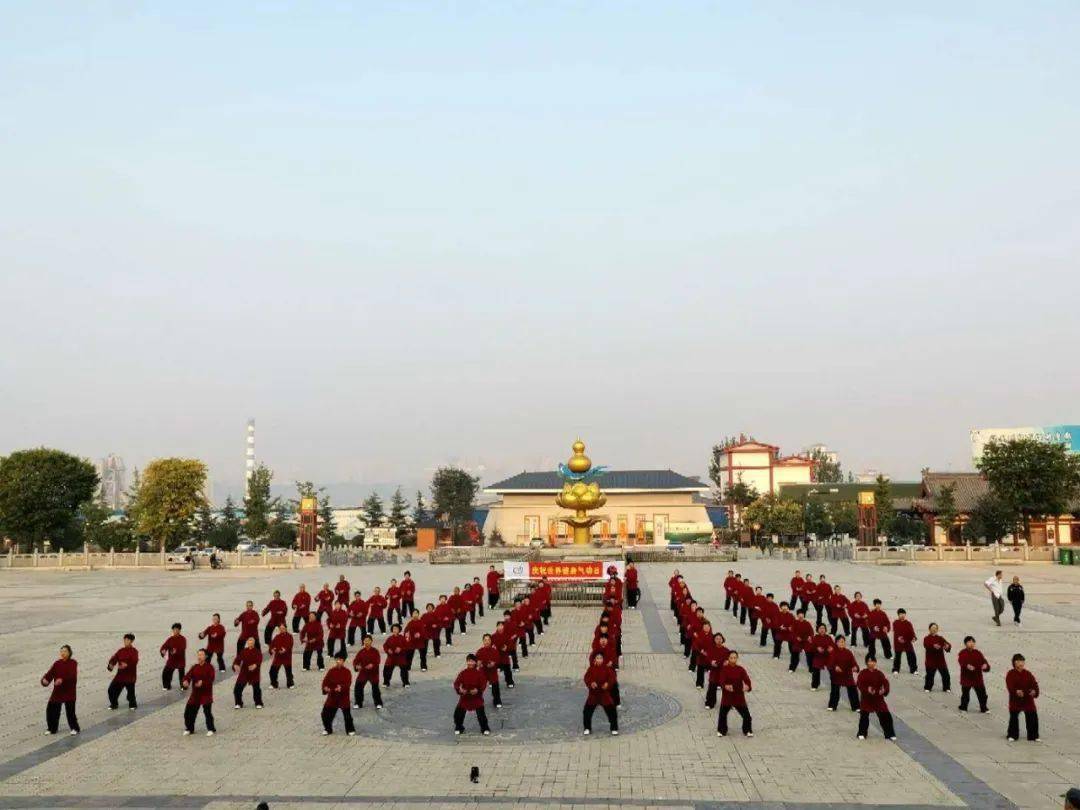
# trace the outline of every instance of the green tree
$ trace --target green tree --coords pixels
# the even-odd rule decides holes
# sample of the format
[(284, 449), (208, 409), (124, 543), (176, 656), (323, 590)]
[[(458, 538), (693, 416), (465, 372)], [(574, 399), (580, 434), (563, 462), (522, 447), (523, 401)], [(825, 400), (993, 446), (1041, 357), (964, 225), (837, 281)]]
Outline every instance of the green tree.
[(808, 454), (812, 462), (812, 481), (822, 483), (841, 483), (844, 479), (840, 463), (830, 458), (821, 448), (816, 448)]
[(743, 510), (759, 498), (759, 494), (754, 486), (740, 480), (723, 490), (720, 502), (729, 508), (732, 518), (732, 523), (737, 525), (740, 521)]
[(999, 543), (1016, 528), (1018, 517), (1016, 512), (992, 493), (986, 493), (978, 499), (970, 512), (969, 520), (963, 527), (963, 536), (966, 541), (972, 543), (984, 542), (992, 544)]
[(226, 500), (221, 511), (221, 516), (212, 535), (213, 541), (212, 545), (227, 550), (234, 550), (239, 542), (242, 525), (238, 511), (235, 503), (230, 494)]
[(839, 501), (830, 504), (828, 509), (834, 535), (842, 535), (855, 536), (858, 531), (858, 511), (855, 503), (843, 501)]
[(277, 499), (271, 497), (271, 485), (273, 473), (265, 464), (259, 463), (253, 471), (247, 485), (247, 492), (244, 499), (244, 530), (247, 537), (258, 542), (264, 540), (269, 533), (272, 511), (276, 505)]
[(318, 526), (318, 536), (324, 545), (331, 545), (336, 544), (342, 539), (337, 532), (337, 526), (330, 500), (328, 495), (323, 495), (319, 501)]
[(959, 511), (957, 507), (955, 496), (956, 484), (948, 484), (943, 486), (935, 499), (936, 520), (945, 528), (947, 538), (951, 537), (952, 530), (959, 520)]
[(214, 545), (217, 522), (211, 505), (208, 501), (204, 500), (197, 510), (192, 531), (192, 540), (201, 545)]
[(105, 527), (112, 516), (112, 511), (104, 502), (99, 494), (85, 503), (80, 507), (78, 515), (83, 537), (83, 542), (103, 550), (109, 549), (103, 543), (107, 538), (108, 533)]
[(0, 460), (0, 535), (6, 535), (19, 544), (29, 545), (49, 541), (55, 547), (68, 548), (77, 547), (82, 541), (76, 520), (81, 506), (93, 498), (99, 483), (97, 472), (90, 462), (59, 450), (40, 448), (15, 452)]
[(417, 490), (416, 501), (412, 513), (413, 526), (418, 526), (422, 523), (427, 521), (430, 517), (426, 508), (422, 492)]
[(275, 500), (273, 515), (268, 534), (267, 544), (273, 547), (282, 548), (290, 548), (295, 547), (298, 535), (298, 529), (292, 519), (295, 513), (289, 504), (279, 498)]
[(450, 524), (454, 544), (461, 544), (464, 539), (461, 532), (464, 524), (473, 518), (473, 504), (478, 488), (479, 480), (462, 469), (454, 467), (442, 467), (437, 470), (432, 478), (431, 489), (436, 516), (447, 520)]
[(769, 492), (744, 508), (742, 515), (742, 526), (747, 529), (752, 529), (756, 526), (755, 532), (761, 537), (769, 537), (773, 535), (788, 536), (799, 534), (803, 532), (803, 506), (797, 502), (780, 498)]
[(391, 498), (389, 515), (388, 520), (390, 525), (394, 527), (396, 536), (399, 541), (402, 541), (408, 533), (408, 503), (403, 496), (400, 487), (398, 487)]
[(726, 464), (721, 464), (721, 458), (731, 446), (752, 438), (743, 434), (738, 436), (732, 435), (726, 437), (712, 447), (709, 466), (709, 476), (719, 493), (723, 493), (726, 489), (728, 468)]
[(896, 544), (903, 544), (907, 543), (924, 544), (929, 534), (926, 523), (920, 519), (907, 514), (897, 514), (893, 520), (890, 538)]
[(805, 505), (805, 531), (816, 535), (820, 539), (831, 537), (834, 531), (832, 517), (826, 505), (816, 500), (808, 499)]
[(1063, 445), (1030, 438), (1015, 438), (1004, 441), (993, 440), (986, 445), (976, 468), (987, 478), (991, 492), (998, 500), (1022, 518), (1025, 536), (1030, 540), (1030, 524), (1033, 517), (1057, 516), (1067, 512), (1071, 502), (1080, 494), (1080, 456), (1070, 453)]
[(163, 549), (173, 549), (190, 538), (192, 522), (200, 506), (205, 500), (204, 492), (207, 469), (203, 462), (195, 459), (165, 458), (151, 461), (144, 470), (138, 495), (138, 526), (140, 531), (148, 536)]
[(888, 478), (880, 473), (875, 480), (875, 487), (874, 491), (878, 533), (887, 537), (891, 535), (896, 514), (891, 491), (891, 484)]
[(368, 526), (375, 528), (381, 526), (386, 517), (383, 502), (376, 492), (373, 491), (361, 504)]

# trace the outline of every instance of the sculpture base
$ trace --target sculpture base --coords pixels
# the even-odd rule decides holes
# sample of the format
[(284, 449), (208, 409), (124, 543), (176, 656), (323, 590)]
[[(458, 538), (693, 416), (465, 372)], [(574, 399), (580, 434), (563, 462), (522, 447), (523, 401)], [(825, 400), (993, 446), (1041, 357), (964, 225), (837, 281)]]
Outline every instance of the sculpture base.
[(574, 531), (573, 535), (574, 541), (574, 545), (579, 546), (586, 546), (591, 545), (591, 526), (574, 526)]

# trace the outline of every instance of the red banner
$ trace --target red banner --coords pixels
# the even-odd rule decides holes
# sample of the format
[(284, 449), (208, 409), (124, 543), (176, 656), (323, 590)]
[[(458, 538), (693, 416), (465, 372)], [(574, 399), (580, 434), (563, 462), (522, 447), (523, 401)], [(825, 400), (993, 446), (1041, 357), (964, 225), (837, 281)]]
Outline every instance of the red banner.
[(584, 561), (568, 561), (504, 562), (504, 574), (507, 579), (519, 579), (538, 580), (545, 577), (553, 581), (597, 581), (607, 579), (611, 568), (621, 577), (624, 565), (623, 561), (611, 561), (588, 560)]

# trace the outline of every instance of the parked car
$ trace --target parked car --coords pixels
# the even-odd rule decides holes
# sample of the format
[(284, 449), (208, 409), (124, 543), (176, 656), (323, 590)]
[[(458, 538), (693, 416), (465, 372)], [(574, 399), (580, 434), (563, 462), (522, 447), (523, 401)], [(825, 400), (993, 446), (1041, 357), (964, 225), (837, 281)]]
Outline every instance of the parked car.
[(243, 541), (238, 543), (236, 547), (236, 551), (246, 553), (252, 549), (256, 544), (251, 541)]

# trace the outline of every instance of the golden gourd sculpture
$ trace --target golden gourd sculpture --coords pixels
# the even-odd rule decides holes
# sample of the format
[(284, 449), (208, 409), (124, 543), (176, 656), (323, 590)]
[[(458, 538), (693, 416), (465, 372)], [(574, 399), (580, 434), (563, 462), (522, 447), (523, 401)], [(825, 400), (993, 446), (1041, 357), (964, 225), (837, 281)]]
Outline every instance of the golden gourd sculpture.
[(573, 454), (566, 464), (559, 464), (559, 472), (564, 481), (562, 491), (556, 498), (556, 505), (574, 511), (574, 516), (559, 519), (573, 528), (574, 545), (588, 545), (591, 541), (591, 527), (603, 519), (588, 516), (588, 511), (602, 507), (606, 502), (606, 496), (594, 479), (604, 472), (604, 467), (593, 467), (590, 459), (585, 454), (585, 444), (579, 440), (572, 445)]

